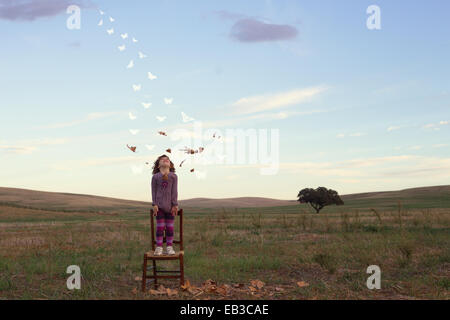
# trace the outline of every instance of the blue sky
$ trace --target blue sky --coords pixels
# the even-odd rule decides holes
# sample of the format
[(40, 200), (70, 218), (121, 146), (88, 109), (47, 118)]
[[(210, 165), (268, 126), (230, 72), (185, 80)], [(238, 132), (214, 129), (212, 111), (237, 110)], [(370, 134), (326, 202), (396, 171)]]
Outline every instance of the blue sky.
[[(150, 167), (144, 162), (152, 162), (170, 146), (174, 151), (171, 156), (176, 165), (187, 159), (181, 168), (177, 167), (180, 198), (256, 196), (293, 200), (301, 188), (324, 186), (335, 189), (341, 194), (446, 184), (450, 183), (450, 73), (449, 2), (445, 1), (312, 1), (277, 0), (229, 1), (75, 1), (23, 0), (15, 2), (0, 0), (0, 33), (2, 41), (0, 72), (0, 186), (99, 195), (150, 201)], [(261, 163), (222, 163), (207, 153), (188, 156), (179, 151), (178, 146), (188, 142), (174, 140), (176, 130), (191, 130), (195, 122), (222, 133), (222, 142), (206, 134), (201, 142), (209, 152), (213, 145), (230, 143), (225, 130), (270, 129), (279, 131), (278, 170), (274, 175), (260, 174)], [(81, 29), (68, 30), (66, 6), (77, 3), (81, 9)], [(381, 30), (368, 30), (366, 7), (378, 4), (381, 14)], [(181, 111), (196, 120), (183, 123)], [(136, 154), (127, 149), (126, 144), (137, 146)], [(134, 93), (132, 84), (141, 84), (142, 89)], [(148, 71), (157, 76), (156, 80), (148, 80)], [(152, 102), (151, 108), (145, 109), (141, 102)], [(158, 130), (167, 131), (168, 137), (157, 135)], [(164, 104), (164, 98), (173, 98), (173, 104)], [(131, 59), (134, 63), (134, 68), (126, 68)], [(138, 58), (139, 50), (148, 57)], [(162, 123), (156, 116), (167, 116)], [(129, 130), (140, 130), (134, 136)], [(198, 160), (209, 157), (209, 163)], [(124, 52), (117, 48), (125, 44)]]

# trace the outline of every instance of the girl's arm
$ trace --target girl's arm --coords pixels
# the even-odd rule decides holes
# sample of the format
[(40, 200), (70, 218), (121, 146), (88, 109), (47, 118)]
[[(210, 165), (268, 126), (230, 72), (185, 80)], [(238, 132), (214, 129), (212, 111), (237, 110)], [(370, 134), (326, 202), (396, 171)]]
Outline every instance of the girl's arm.
[(151, 183), (152, 199), (152, 204), (155, 205), (156, 197), (157, 185), (157, 181), (155, 175), (154, 176), (153, 174)]
[(176, 174), (174, 174), (174, 181), (172, 185), (171, 196), (171, 201), (172, 207), (178, 207), (178, 188), (177, 186), (178, 182), (178, 178)]

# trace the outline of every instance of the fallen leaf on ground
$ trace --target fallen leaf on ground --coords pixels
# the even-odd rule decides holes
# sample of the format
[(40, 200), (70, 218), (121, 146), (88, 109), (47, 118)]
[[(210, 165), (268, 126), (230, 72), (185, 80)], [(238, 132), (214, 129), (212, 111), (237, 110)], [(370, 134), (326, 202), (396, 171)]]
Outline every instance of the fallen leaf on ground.
[(300, 281), (296, 283), (298, 284), (297, 285), (300, 287), (305, 287), (309, 286), (309, 283), (308, 283), (304, 281)]
[(169, 297), (170, 296), (176, 295), (178, 294), (178, 290), (174, 289), (167, 288), (166, 291)]
[(257, 279), (256, 280), (252, 280), (251, 283), (252, 286), (257, 288), (260, 289), (264, 286), (265, 283)]

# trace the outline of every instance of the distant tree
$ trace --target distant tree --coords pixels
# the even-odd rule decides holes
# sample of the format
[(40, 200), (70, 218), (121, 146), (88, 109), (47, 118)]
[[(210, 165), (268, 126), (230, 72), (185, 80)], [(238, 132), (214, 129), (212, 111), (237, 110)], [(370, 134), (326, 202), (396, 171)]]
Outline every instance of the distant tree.
[(324, 188), (326, 187), (318, 187), (317, 189), (307, 188), (301, 190), (298, 194), (298, 201), (301, 203), (309, 203), (316, 211), (318, 214), (322, 208), (328, 205), (333, 205), (331, 204), (339, 205), (343, 205), (344, 203), (335, 190)]

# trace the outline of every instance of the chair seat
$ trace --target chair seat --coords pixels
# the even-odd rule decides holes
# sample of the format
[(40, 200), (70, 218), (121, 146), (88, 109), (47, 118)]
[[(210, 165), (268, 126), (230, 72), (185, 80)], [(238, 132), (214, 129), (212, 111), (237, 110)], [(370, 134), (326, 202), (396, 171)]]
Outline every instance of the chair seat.
[(173, 255), (169, 255), (165, 254), (161, 255), (154, 255), (154, 252), (150, 251), (145, 253), (145, 255), (147, 259), (164, 260), (168, 260), (179, 259), (180, 254), (181, 255), (184, 255), (184, 251), (183, 250), (181, 251), (175, 251), (177, 252)]

